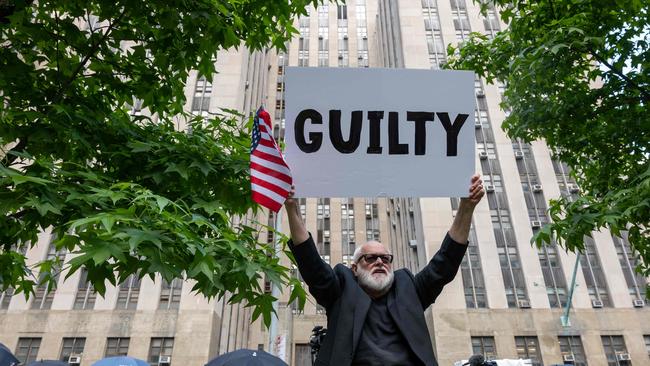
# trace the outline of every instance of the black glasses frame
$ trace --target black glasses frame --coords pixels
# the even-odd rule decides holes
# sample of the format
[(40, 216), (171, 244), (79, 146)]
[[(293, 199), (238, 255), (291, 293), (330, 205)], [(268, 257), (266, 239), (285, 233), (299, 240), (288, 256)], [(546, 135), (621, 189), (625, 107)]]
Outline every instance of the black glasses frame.
[(376, 263), (377, 259), (381, 259), (381, 260), (384, 264), (388, 264), (393, 262), (393, 258), (394, 258), (392, 254), (364, 254), (360, 256), (360, 259), (363, 259), (366, 263), (371, 264)]

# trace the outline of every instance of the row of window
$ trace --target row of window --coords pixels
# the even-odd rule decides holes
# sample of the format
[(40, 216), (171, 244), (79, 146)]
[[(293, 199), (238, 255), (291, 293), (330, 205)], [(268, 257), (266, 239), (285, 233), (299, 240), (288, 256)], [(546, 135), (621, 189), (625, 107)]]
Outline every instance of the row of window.
[[(496, 150), (494, 137), (487, 109), (487, 102), (480, 78), (475, 80), (476, 106), (475, 114), (476, 120), (475, 136), (492, 222), (509, 307), (526, 308), (530, 306), (507, 200), (502, 180), (500, 165)], [(530, 145), (519, 141), (513, 141), (513, 148), (531, 227), (534, 233), (549, 221), (545, 199)], [(585, 253), (579, 256), (580, 263), (592, 304), (595, 308), (612, 306), (605, 279), (605, 275), (592, 237), (585, 237)], [(567, 282), (558, 257), (557, 245), (551, 244), (538, 249), (538, 256), (545, 283), (550, 307), (562, 307), (566, 304), (568, 293)], [(466, 256), (472, 256), (473, 260), (464, 261), (462, 273), (467, 307), (485, 307), (490, 306), (483, 300), (485, 292), (480, 265), (480, 254), (478, 248), (470, 248)], [(613, 237), (620, 263), (628, 285), (630, 296), (635, 307), (642, 307), (646, 304), (643, 299), (643, 290), (646, 280), (634, 272), (638, 259), (633, 255), (628, 242), (623, 238)], [(579, 191), (566, 165), (553, 159), (553, 165), (562, 196), (574, 198)], [(452, 199), (452, 211), (455, 204)], [(474, 262), (480, 266), (473, 266)]]
[[(547, 214), (546, 215), (547, 208), (541, 185), (538, 179), (538, 174), (534, 157), (532, 153), (530, 144), (522, 142), (521, 140), (513, 140), (512, 146), (514, 151), (523, 192), (528, 211), (529, 220), (532, 227), (533, 233), (537, 232), (540, 228), (542, 224), (549, 221)], [(542, 271), (546, 288), (547, 295), (550, 306), (556, 308), (565, 306), (567, 301), (567, 285), (561, 263), (558, 259), (557, 245), (554, 241), (550, 244), (537, 249), (538, 257)]]
[[(119, 285), (118, 295), (115, 309), (136, 310), (140, 292), (140, 280), (137, 275), (131, 275)], [(172, 282), (162, 281), (161, 289), (158, 306), (160, 310), (178, 309), (180, 305), (181, 291), (183, 283), (181, 279), (174, 279)], [(96, 293), (88, 281), (86, 269), (82, 269), (81, 277), (79, 283), (73, 306), (73, 310), (90, 310), (94, 309), (96, 297)], [(46, 285), (35, 288), (35, 293), (31, 301), (30, 308), (36, 310), (50, 310), (52, 305), (56, 291), (52, 291)], [(0, 310), (8, 309), (11, 300), (14, 294), (13, 288), (0, 293)]]
[[(608, 366), (631, 365), (632, 361), (627, 350), (623, 335), (602, 335), (601, 339)], [(580, 336), (559, 336), (558, 341), (562, 358), (565, 363), (572, 364), (578, 366), (587, 366), (587, 360)], [(542, 366), (543, 364), (538, 338), (535, 336), (516, 336), (515, 342), (517, 357), (524, 359), (530, 359), (533, 366)], [(499, 359), (497, 352), (494, 337), (471, 337), (472, 354), (481, 354), (487, 359)], [(650, 335), (643, 335), (648, 357), (650, 357)], [(639, 360), (638, 364), (645, 364), (648, 360)]]
[[(426, 40), (427, 41), (429, 57), (431, 68), (438, 69), (446, 62), (446, 50), (441, 31), (439, 14), (438, 13), (437, 0), (422, 0), (422, 7)], [(471, 29), (465, 0), (450, 0), (452, 11), (453, 22), (455, 29), (456, 40), (460, 42), (465, 41), (469, 36)], [(487, 12), (483, 18), (483, 23), (485, 28), (485, 32), (491, 39), (500, 30), (500, 26), (496, 11), (491, 3), (488, 8)]]
[[(329, 37), (327, 5), (322, 5), (318, 7), (318, 67), (329, 66)], [(339, 5), (337, 11), (339, 18), (337, 23), (338, 45), (338, 67), (349, 67), (348, 23), (347, 22), (347, 5)], [(357, 13), (358, 59), (358, 66), (363, 67), (368, 67), (368, 46), (365, 9), (365, 4), (357, 4)], [(300, 15), (298, 22), (300, 35), (298, 41), (298, 66), (309, 67), (309, 41), (310, 37), (309, 18), (309, 13), (306, 15)]]
[[(41, 358), (39, 354), (42, 338), (38, 337), (20, 337), (14, 354), (23, 365)], [(147, 360), (152, 366), (158, 366), (161, 356), (166, 357), (171, 357), (173, 349), (174, 341), (174, 337), (155, 337), (150, 339), (149, 350)], [(83, 359), (83, 355), (86, 342), (86, 338), (82, 337), (66, 337), (62, 339), (59, 355), (61, 361), (68, 362), (71, 356), (80, 357)], [(104, 353), (104, 357), (124, 356), (128, 355), (129, 350), (130, 338), (126, 337), (108, 337), (106, 341)]]
[[(604, 352), (607, 358), (608, 366), (621, 366), (634, 364), (634, 362), (629, 360), (629, 355), (626, 349), (623, 336), (617, 335), (607, 335), (601, 337)], [(576, 366), (587, 366), (587, 360), (580, 336), (559, 336), (558, 341), (562, 358), (566, 364), (572, 364)], [(532, 366), (542, 366), (543, 364), (538, 338), (535, 336), (516, 336), (515, 340), (516, 354), (518, 358), (532, 360)], [(472, 354), (481, 354), (487, 359), (499, 359), (494, 337), (471, 337)], [(310, 349), (308, 344), (295, 344), (295, 366), (311, 366)], [(650, 356), (650, 335), (644, 335), (644, 339), (649, 358)], [(648, 360), (639, 360), (638, 365), (646, 364)]]

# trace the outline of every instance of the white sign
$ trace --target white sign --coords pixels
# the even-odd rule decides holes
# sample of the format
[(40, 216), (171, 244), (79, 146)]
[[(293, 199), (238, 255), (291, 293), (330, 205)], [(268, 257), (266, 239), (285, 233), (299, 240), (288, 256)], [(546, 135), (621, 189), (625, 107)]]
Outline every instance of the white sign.
[(286, 69), (285, 157), (291, 169), (297, 197), (372, 197), (383, 196), (406, 197), (458, 197), (467, 195), (471, 177), (475, 171), (474, 74), (468, 71), (450, 71), (349, 68), (310, 68), (290, 67)]

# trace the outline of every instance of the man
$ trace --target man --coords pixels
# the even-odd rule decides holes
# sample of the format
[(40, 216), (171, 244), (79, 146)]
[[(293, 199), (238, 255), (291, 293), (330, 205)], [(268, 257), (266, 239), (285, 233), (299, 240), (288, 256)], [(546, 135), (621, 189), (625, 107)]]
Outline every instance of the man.
[(439, 250), (426, 267), (414, 276), (407, 268), (393, 272), (391, 254), (380, 242), (372, 241), (364, 244), (355, 251), (351, 268), (339, 264), (332, 268), (320, 258), (313, 241), (302, 220), (298, 204), (291, 194), (285, 205), (288, 216), (291, 234), (290, 247), (295, 257), (300, 272), (316, 301), (326, 309), (328, 330), (315, 365), (349, 366), (374, 365), (437, 365), (433, 352), (423, 312), (437, 298), (443, 287), (455, 277), (467, 247), (472, 215), (475, 207), (484, 195), (482, 182), (476, 174), (471, 179), (468, 197), (462, 198), (454, 220)]

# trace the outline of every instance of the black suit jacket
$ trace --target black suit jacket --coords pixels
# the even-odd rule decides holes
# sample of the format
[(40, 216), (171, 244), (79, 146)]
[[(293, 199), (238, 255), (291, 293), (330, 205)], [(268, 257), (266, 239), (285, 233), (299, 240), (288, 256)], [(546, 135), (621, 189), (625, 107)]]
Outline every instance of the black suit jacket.
[[(300, 245), (289, 244), (294, 255), (300, 272), (315, 300), (327, 310), (327, 333), (316, 361), (316, 365), (347, 366), (351, 364), (364, 324), (371, 300), (365, 292), (358, 284), (355, 276), (349, 268), (341, 264), (336, 265), (333, 269), (322, 260), (311, 237)], [(414, 276), (407, 268), (394, 271), (395, 279), (387, 299), (387, 304), (390, 314), (416, 356), (426, 365), (437, 366), (423, 312), (427, 307), (433, 303), (445, 285), (455, 277), (467, 247), (454, 241), (447, 235), (443, 241), (442, 246), (427, 265)]]

